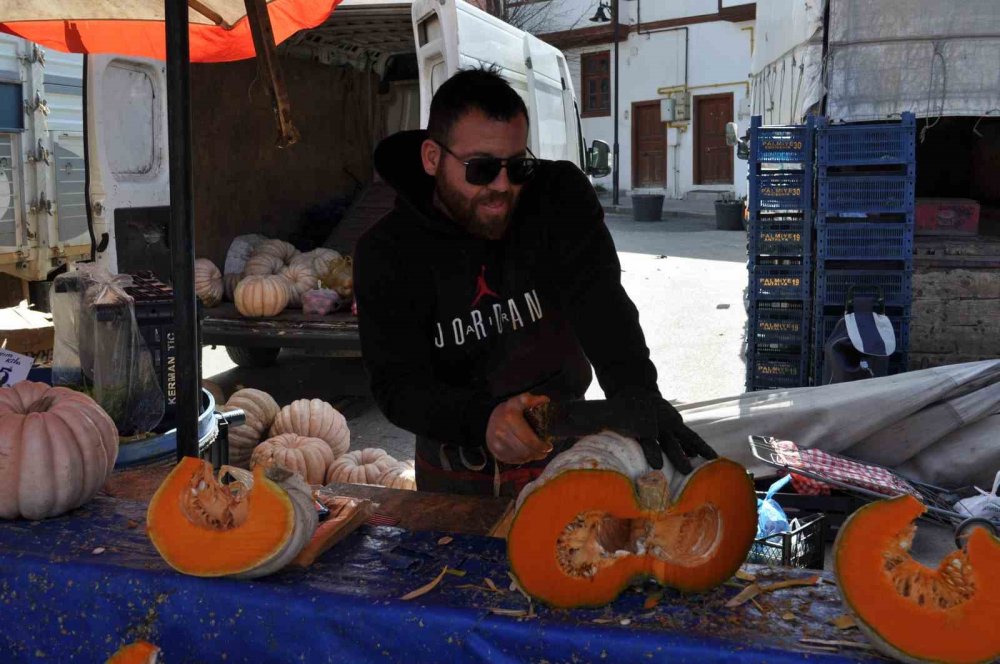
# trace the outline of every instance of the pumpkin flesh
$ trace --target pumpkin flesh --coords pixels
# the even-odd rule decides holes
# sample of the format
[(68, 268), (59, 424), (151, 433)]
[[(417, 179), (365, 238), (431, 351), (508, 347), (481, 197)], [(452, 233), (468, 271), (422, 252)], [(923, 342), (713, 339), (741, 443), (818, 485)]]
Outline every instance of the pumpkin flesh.
[(187, 456), (177, 465), (160, 486), (150, 502), (147, 517), (147, 530), (154, 545), (168, 564), (179, 572), (204, 577), (237, 575), (252, 571), (284, 553), (296, 527), (296, 511), (292, 499), (283, 488), (265, 476), (263, 466), (254, 469), (252, 489), (239, 481), (224, 486), (216, 480), (207, 461)]
[(701, 466), (693, 473), (675, 502), (665, 509), (647, 509), (629, 477), (613, 470), (577, 469), (561, 473), (527, 497), (517, 513), (508, 538), (508, 553), (513, 571), (526, 592), (554, 607), (598, 606), (610, 602), (633, 580), (646, 577), (682, 591), (701, 591), (717, 586), (732, 576), (746, 558), (756, 530), (756, 504), (752, 483), (742, 466), (723, 458)]
[(911, 558), (909, 551), (916, 529), (914, 522), (924, 511), (923, 505), (911, 495), (870, 503), (852, 514), (839, 531), (834, 550), (834, 567), (845, 604), (855, 617), (859, 626), (883, 653), (904, 661), (984, 662), (1000, 658), (1000, 631), (996, 627), (1000, 616), (1000, 541), (981, 528), (973, 531), (964, 550), (957, 550), (946, 556), (935, 570)]

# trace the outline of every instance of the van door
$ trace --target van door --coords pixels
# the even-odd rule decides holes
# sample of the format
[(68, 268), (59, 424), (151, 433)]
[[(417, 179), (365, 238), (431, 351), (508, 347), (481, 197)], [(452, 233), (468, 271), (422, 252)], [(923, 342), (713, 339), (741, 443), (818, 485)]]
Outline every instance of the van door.
[(461, 0), (413, 0), (412, 11), (420, 88), (421, 126), (427, 127), (431, 97), (441, 84), (460, 69), (484, 65), (497, 65), (504, 77), (526, 102), (531, 128), (528, 145), (537, 156), (550, 159), (567, 159), (579, 165), (579, 133), (575, 118), (575, 110), (567, 110), (565, 93), (568, 88), (572, 100), (572, 87), (568, 78), (563, 76), (565, 62), (561, 52), (536, 38)]
[(169, 215), (169, 182), (165, 80), (165, 64), (160, 60), (104, 55), (88, 57), (86, 76), (86, 127), (88, 143), (89, 203), (97, 245), (97, 262), (116, 272), (131, 273), (150, 269), (161, 279), (170, 280), (170, 260), (167, 226)]

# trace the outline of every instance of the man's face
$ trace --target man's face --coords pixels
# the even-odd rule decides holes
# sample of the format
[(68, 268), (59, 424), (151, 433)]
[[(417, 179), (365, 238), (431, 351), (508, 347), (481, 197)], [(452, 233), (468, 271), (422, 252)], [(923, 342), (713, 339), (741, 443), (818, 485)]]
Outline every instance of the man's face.
[(526, 155), (528, 126), (526, 118), (520, 114), (510, 121), (494, 120), (476, 109), (462, 116), (452, 127), (446, 146), (452, 154), (432, 140), (425, 141), (422, 148), (424, 170), (436, 180), (436, 204), (474, 236), (495, 241), (503, 237), (509, 225), (511, 216), (523, 186), (510, 183), (507, 169), (503, 168), (492, 182), (482, 185), (472, 185), (466, 179), (466, 167), (462, 162), (474, 157), (493, 157), (504, 159)]

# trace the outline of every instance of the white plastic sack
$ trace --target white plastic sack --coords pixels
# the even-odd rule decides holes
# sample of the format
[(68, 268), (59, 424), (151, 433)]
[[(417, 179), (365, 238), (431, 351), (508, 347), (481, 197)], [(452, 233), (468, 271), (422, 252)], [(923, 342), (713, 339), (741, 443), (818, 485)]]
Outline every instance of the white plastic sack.
[(1000, 520), (1000, 484), (1000, 470), (995, 477), (991, 493), (975, 487), (979, 495), (958, 501), (954, 506), (957, 513), (970, 518), (979, 517), (994, 520)]

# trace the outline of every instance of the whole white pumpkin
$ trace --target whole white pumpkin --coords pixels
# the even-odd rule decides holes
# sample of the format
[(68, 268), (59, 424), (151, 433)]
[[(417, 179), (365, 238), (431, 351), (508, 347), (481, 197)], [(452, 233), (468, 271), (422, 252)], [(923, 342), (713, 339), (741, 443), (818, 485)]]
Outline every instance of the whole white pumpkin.
[(335, 482), (350, 483), (377, 484), (380, 476), (386, 471), (398, 464), (397, 460), (380, 448), (366, 448), (349, 452), (335, 459), (328, 469), (326, 479), (327, 483)]
[(300, 474), (311, 485), (323, 485), (328, 465), (334, 461), (333, 452), (324, 440), (288, 433), (269, 438), (258, 445), (253, 451), (251, 458), (251, 469), (257, 465), (262, 464), (268, 467), (276, 465)]
[(279, 259), (283, 264), (287, 264), (300, 253), (294, 246), (287, 242), (276, 239), (269, 239), (258, 244), (254, 249), (253, 256), (270, 255)]
[(221, 302), (224, 292), (224, 287), (222, 274), (212, 261), (204, 258), (197, 258), (195, 262), (194, 270), (195, 290), (197, 296), (205, 306), (210, 308), (217, 305)]
[(226, 301), (233, 302), (234, 298), (235, 289), (242, 277), (242, 274), (234, 273), (228, 273), (223, 275), (224, 296)]
[(290, 290), (288, 282), (285, 278), (277, 275), (254, 275), (243, 278), (237, 286), (234, 295), (235, 305), (240, 314), (246, 317), (269, 317), (278, 315), (287, 307), (290, 295)]
[(10, 388), (0, 389), (0, 518), (24, 518), (36, 520), (60, 515), (86, 503), (94, 497), (111, 475), (118, 453), (119, 440), (116, 425), (100, 406), (86, 395), (63, 387), (51, 387), (43, 383), (21, 382)]
[(416, 490), (415, 467), (414, 460), (397, 461), (397, 464), (387, 469), (377, 478), (376, 483), (384, 487), (405, 490)]
[(279, 258), (271, 254), (254, 254), (247, 262), (244, 268), (243, 277), (256, 275), (265, 276), (278, 274), (285, 266), (284, 262)]
[(319, 399), (300, 399), (282, 408), (271, 427), (271, 435), (274, 436), (285, 433), (295, 433), (303, 436), (320, 438), (327, 442), (333, 452), (335, 458), (340, 456), (348, 450), (350, 445), (350, 431), (343, 415), (328, 403)]
[(289, 297), (289, 307), (296, 308), (301, 308), (302, 304), (302, 296), (307, 292), (316, 288), (317, 282), (317, 278), (313, 269), (310, 265), (293, 263), (282, 270), (279, 274), (290, 282)]
[(279, 406), (271, 396), (263, 391), (251, 388), (244, 388), (232, 394), (223, 409), (228, 410), (239, 408), (245, 412), (246, 420), (244, 425), (232, 428), (228, 431), (229, 447), (229, 461), (231, 465), (243, 468), (248, 466), (253, 450), (262, 440), (273, 422), (279, 410)]

